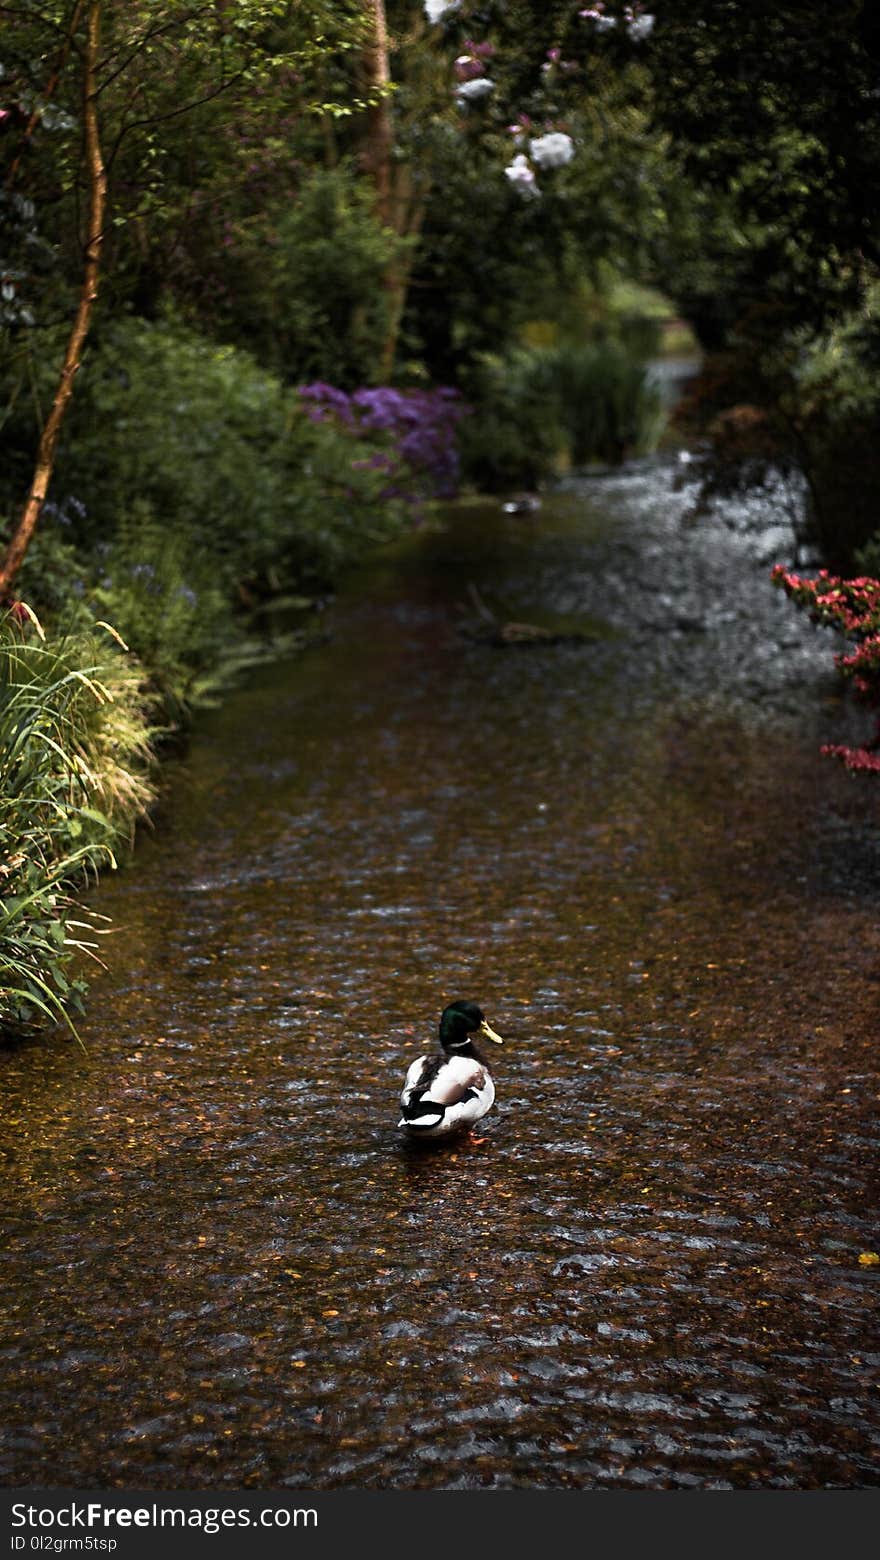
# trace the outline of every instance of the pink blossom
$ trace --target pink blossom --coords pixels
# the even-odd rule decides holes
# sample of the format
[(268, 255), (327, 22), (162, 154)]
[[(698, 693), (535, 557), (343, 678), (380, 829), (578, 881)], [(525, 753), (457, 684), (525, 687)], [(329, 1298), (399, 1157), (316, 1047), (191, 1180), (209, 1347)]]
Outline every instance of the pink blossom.
[(460, 82), (469, 81), (481, 77), (483, 73), (483, 66), (481, 61), (469, 55), (461, 55), (454, 62), (455, 75)]
[(583, 10), (578, 13), (581, 18), (590, 19), (597, 31), (604, 31), (613, 28), (618, 24), (615, 17), (605, 17), (604, 10), (601, 0), (597, 0), (597, 4), (593, 7)]
[[(869, 576), (859, 576), (847, 579), (831, 575), (827, 569), (820, 569), (814, 579), (807, 579), (777, 564), (771, 572), (772, 583), (780, 586), (798, 605), (805, 608), (814, 622), (838, 629), (855, 643), (850, 651), (834, 655), (835, 663), (844, 676), (848, 677), (858, 698), (874, 707), (880, 705), (880, 581)], [(840, 759), (851, 772), (880, 772), (880, 756), (865, 745), (860, 748), (851, 748), (841, 744), (826, 744), (821, 753)], [(870, 748), (880, 746), (880, 730)]]
[(470, 54), (482, 60), (487, 60), (493, 58), (496, 52), (495, 46), (490, 41), (476, 42), (468, 38), (465, 42), (464, 47), (468, 50)]
[(859, 748), (855, 749), (842, 744), (825, 744), (820, 749), (820, 755), (837, 758), (842, 761), (847, 769), (851, 772), (869, 772), (876, 773), (880, 772), (880, 754), (870, 752), (865, 748)]

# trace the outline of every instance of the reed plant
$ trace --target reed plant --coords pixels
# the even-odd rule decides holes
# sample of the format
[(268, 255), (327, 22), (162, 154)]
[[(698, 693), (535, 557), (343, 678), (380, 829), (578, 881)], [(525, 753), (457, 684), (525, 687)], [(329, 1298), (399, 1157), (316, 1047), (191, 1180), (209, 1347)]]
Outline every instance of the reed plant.
[(554, 409), (555, 420), (562, 430), (568, 462), (575, 468), (596, 461), (606, 464), (618, 464), (630, 456), (645, 454), (655, 448), (664, 424), (660, 392), (647, 376), (643, 341), (610, 340), (567, 344), (534, 354), (529, 370), (531, 396)]
[(151, 738), (139, 671), (112, 628), (100, 623), (91, 630), (54, 631), (48, 639), (31, 608), (18, 601), (0, 620), (0, 1022), (0, 1029), (21, 1030), (48, 1018), (66, 1021), (75, 1034), (71, 1011), (81, 1010), (85, 959), (98, 959), (102, 918), (81, 908), (82, 887), (102, 868), (116, 865), (117, 853), (153, 800)]
[(649, 453), (656, 448), (665, 425), (661, 394), (646, 369), (648, 335), (633, 333), (519, 350), (502, 359), (486, 359), (465, 391), (475, 410), (463, 422), (461, 431), (462, 463), (467, 479), (479, 488), (494, 491), (533, 486), (556, 471), (597, 463), (615, 465), (630, 457)]

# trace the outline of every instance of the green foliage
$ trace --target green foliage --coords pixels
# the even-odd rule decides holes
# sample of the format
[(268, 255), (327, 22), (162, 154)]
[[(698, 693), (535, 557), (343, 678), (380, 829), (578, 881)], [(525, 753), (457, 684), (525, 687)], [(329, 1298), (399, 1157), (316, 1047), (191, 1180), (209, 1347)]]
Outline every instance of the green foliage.
[(761, 351), (735, 340), (727, 353), (711, 355), (685, 409), (685, 427), (690, 434), (710, 435), (694, 474), (701, 478), (703, 503), (718, 495), (730, 496), (795, 473), (804, 480), (806, 491), (804, 532), (830, 566), (840, 573), (851, 573), (855, 565), (869, 573), (877, 573), (877, 550), (872, 541), (880, 523), (880, 448), (876, 434), (880, 412), (880, 283), (875, 282), (862, 305), (821, 331), (805, 326), (766, 344)]
[(18, 602), (0, 621), (0, 837), (4, 845), (0, 876), (0, 1027), (12, 1028), (66, 1015), (68, 1008), (81, 1006), (82, 975), (71, 976), (70, 963), (82, 953), (96, 957), (96, 919), (77, 905), (76, 887), (87, 875), (115, 862), (114, 853), (152, 800), (150, 740), (137, 666), (121, 655), (112, 631), (97, 627), (91, 632), (58, 633), (44, 640), (27, 609)]
[[(237, 348), (212, 342), (168, 315), (157, 321), (121, 318), (99, 328), (82, 367), (61, 442), (50, 497), (21, 575), (20, 589), (44, 613), (70, 621), (74, 607), (83, 629), (100, 617), (113, 622), (143, 664), (160, 721), (176, 726), (253, 648), (247, 641), (246, 611), (269, 595), (323, 590), (370, 546), (395, 535), (410, 521), (404, 502), (383, 497), (388, 473), (375, 458), (384, 449), (384, 434), (312, 421), (307, 402)], [(19, 396), (0, 432), (0, 469), (9, 477), (16, 451), (34, 451), (38, 430), (35, 411), (57, 369), (53, 353), (38, 367), (35, 396)], [(0, 476), (0, 496), (11, 514), (16, 497), (17, 466), (7, 483)]]
[(615, 465), (628, 456), (647, 453), (657, 446), (663, 423), (660, 392), (647, 378), (643, 356), (616, 338), (517, 353), (485, 366), (472, 394), (476, 410), (462, 423), (462, 457), (465, 473), (477, 485), (494, 491), (533, 486), (557, 464), (581, 466), (596, 461)]
[[(857, 304), (868, 268), (880, 262), (875, 214), (880, 200), (880, 102), (876, 93), (880, 38), (875, 8), (859, 0), (843, 0), (831, 10), (799, 0), (759, 8), (744, 0), (665, 0), (646, 58), (652, 76), (651, 91), (655, 120), (671, 137), (670, 151), (686, 177), (681, 189), (682, 200), (696, 199), (698, 223), (682, 283), (693, 286), (702, 267), (702, 300), (722, 331), (751, 312), (758, 342), (800, 324), (819, 329), (844, 306)], [(716, 302), (712, 308), (710, 270), (714, 275)], [(676, 268), (672, 245), (669, 284)], [(718, 335), (706, 345), (720, 346)]]
[[(100, 330), (84, 362), (59, 451), (51, 497), (21, 574), (21, 589), (41, 610), (69, 621), (75, 608), (83, 629), (100, 617), (113, 623), (144, 666), (159, 720), (174, 726), (226, 676), (231, 664), (248, 655), (246, 610), (268, 595), (324, 589), (371, 545), (396, 535), (409, 519), (403, 502), (380, 497), (389, 483), (385, 469), (374, 461), (385, 436), (311, 420), (307, 403), (237, 348), (215, 344), (168, 316), (157, 322), (121, 319)], [(22, 399), (0, 435), (0, 449), (34, 446), (31, 400)]]
[(650, 134), (643, 111), (616, 100), (610, 89), (585, 100), (565, 121), (577, 146), (573, 162), (545, 176), (540, 198), (529, 202), (512, 188), (504, 173), (517, 148), (503, 123), (479, 140), (467, 123), (437, 139), (432, 152), (434, 177), (404, 325), (410, 351), (422, 355), (432, 377), (466, 387), (471, 365), (487, 354), (499, 356), (512, 348), (529, 319), (556, 317), (556, 303), (573, 299), (582, 283), (598, 287), (600, 272), (607, 266), (629, 274), (645, 273), (650, 242), (665, 225), (665, 185), (670, 175), (656, 137)]
[(620, 341), (610, 340), (582, 346), (565, 346), (537, 355), (531, 371), (540, 399), (555, 407), (557, 419), (563, 430), (569, 462), (577, 466), (593, 461), (615, 464), (632, 455), (643, 454), (655, 447), (662, 425), (660, 394), (647, 378), (643, 359)]
[(476, 368), (468, 380), (467, 397), (472, 409), (461, 422), (459, 440), (464, 479), (481, 491), (497, 492), (533, 488), (553, 469), (563, 442), (555, 406), (544, 402), (533, 373), (533, 356), (523, 351), (504, 358), (486, 358)]
[(180, 726), (189, 711), (210, 688), (227, 658), (234, 654), (244, 637), (244, 625), (234, 617), (213, 561), (196, 547), (191, 536), (184, 530), (169, 531), (144, 499), (134, 499), (129, 508), (118, 515), (113, 540), (96, 548), (95, 579), (88, 597), (93, 610), (112, 621), (148, 672), (149, 690), (163, 719)]
[(678, 302), (711, 355), (693, 411), (693, 430), (712, 440), (704, 470), (704, 499), (798, 470), (807, 482), (809, 531), (827, 561), (841, 571), (851, 570), (855, 553), (877, 527), (876, 494), (880, 480), (876, 442), (878, 363), (865, 328), (880, 268), (876, 213), (880, 199), (880, 33), (876, 11), (861, 0), (845, 0), (831, 12), (797, 0), (762, 8), (737, 0), (667, 0), (647, 53), (655, 121), (669, 136), (669, 156), (682, 176), (669, 187), (668, 224), (652, 240), (658, 276)]
[(834, 328), (811, 343), (799, 365), (791, 395), (782, 403), (796, 432), (798, 460), (809, 481), (809, 519), (812, 536), (827, 562), (849, 569), (855, 563), (867, 573), (875, 573), (880, 525), (880, 383), (880, 283), (866, 308), (843, 318)]
[(347, 389), (372, 382), (388, 322), (388, 303), (383, 283), (390, 264), (407, 246), (378, 222), (372, 193), (351, 167), (343, 165), (302, 175), (292, 196), (280, 207), (272, 203), (204, 225), (200, 248), (194, 235), (189, 242), (191, 273), (179, 290), (189, 309), (212, 330), (247, 347), (261, 363), (289, 382), (321, 379)]
[[(380, 474), (363, 465), (373, 446), (310, 420), (298, 396), (257, 366), (247, 352), (210, 342), (169, 317), (160, 321), (120, 320), (104, 328), (84, 363), (60, 448), (53, 498), (72, 518), (71, 530), (81, 546), (120, 548), (132, 563), (157, 567), (164, 540), (169, 547), (168, 580), (179, 573), (181, 585), (201, 595), (212, 618), (212, 589), (231, 599), (242, 584), (253, 593), (327, 581), (381, 531), (391, 532), (403, 519), (392, 504), (379, 513)], [(125, 540), (125, 528), (140, 528), (139, 539)], [(102, 558), (102, 567), (117, 587), (119, 578)], [(72, 501), (84, 502), (86, 513), (77, 517)]]
[[(142, 308), (156, 305), (191, 234), (198, 234), (221, 203), (228, 211), (259, 178), (274, 185), (274, 199), (282, 205), (291, 195), (293, 124), (312, 124), (320, 113), (349, 115), (357, 102), (351, 91), (349, 56), (361, 46), (364, 20), (357, 0), (241, 0), (207, 7), (196, 0), (103, 0), (97, 96), (101, 138), (110, 175), (110, 225), (106, 245), (118, 303), (135, 295)], [(63, 274), (77, 276), (81, 260), (81, 48), (85, 9), (57, 0), (4, 9), (2, 49), (4, 105), (14, 117), (3, 125), (4, 149), (21, 160), (6, 203), (21, 234), (12, 234), (16, 316), (23, 310), (44, 324), (52, 316), (43, 273), (53, 252)], [(22, 198), (28, 205), (24, 213), (14, 203)], [(35, 252), (35, 233), (45, 254)]]

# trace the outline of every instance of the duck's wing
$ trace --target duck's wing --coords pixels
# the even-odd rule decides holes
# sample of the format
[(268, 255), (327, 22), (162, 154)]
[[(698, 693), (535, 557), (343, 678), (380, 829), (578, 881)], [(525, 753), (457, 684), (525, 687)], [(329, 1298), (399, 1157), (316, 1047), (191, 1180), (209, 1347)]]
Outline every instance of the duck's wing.
[(463, 1115), (471, 1101), (480, 1101), (480, 1114), (484, 1096), (488, 1098), (486, 1109), (494, 1097), (494, 1088), (489, 1094), (490, 1080), (484, 1067), (477, 1060), (458, 1057), (423, 1057), (410, 1068), (401, 1098), (402, 1112), (401, 1125), (425, 1129)]
[(436, 1075), (429, 1083), (422, 1097), (448, 1108), (476, 1095), (486, 1086), (486, 1071), (480, 1063), (472, 1059), (454, 1057), (443, 1062)]
[(416, 1059), (409, 1067), (402, 1092), (400, 1098), (403, 1105), (418, 1091), (422, 1081), (427, 1082), (429, 1073), (432, 1069), (432, 1059), (428, 1056), (423, 1056)]

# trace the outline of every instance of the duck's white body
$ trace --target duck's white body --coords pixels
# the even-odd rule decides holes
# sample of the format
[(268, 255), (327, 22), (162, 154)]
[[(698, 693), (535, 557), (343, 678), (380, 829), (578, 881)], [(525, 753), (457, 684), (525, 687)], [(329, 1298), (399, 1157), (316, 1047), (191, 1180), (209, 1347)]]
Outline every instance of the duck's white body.
[(415, 1138), (438, 1138), (469, 1127), (486, 1115), (495, 1100), (494, 1082), (487, 1065), (473, 1056), (449, 1055), (417, 1058), (409, 1068), (401, 1096), (402, 1116), (399, 1125)]

